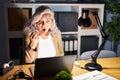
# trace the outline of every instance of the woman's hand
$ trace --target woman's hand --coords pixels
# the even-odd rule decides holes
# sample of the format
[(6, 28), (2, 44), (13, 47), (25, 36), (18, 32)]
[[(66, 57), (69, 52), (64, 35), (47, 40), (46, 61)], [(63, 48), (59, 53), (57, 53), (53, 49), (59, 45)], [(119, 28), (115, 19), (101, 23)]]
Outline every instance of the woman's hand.
[(31, 32), (30, 41), (30, 45), (31, 49), (35, 49), (37, 44), (38, 44), (39, 38), (38, 34), (34, 32), (32, 34)]

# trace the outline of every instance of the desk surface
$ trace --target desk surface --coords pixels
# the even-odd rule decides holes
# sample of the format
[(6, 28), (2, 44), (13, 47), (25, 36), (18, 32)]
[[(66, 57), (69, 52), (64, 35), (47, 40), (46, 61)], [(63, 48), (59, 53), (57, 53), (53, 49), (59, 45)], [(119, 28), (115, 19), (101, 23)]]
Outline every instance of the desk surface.
[[(119, 80), (120, 80), (120, 57), (116, 57), (112, 58), (101, 58), (100, 60), (100, 57), (97, 61), (100, 65), (101, 63), (101, 65), (103, 68), (102, 72), (108, 74), (110, 76), (117, 78)], [(88, 71), (84, 69), (80, 68), (81, 67), (85, 67), (84, 66), (85, 64), (91, 61), (89, 60), (78, 60), (77, 62), (81, 63), (80, 64), (79, 66), (80, 66), (79, 68), (78, 66), (74, 66), (73, 69), (72, 73), (73, 75), (74, 76), (75, 76), (89, 72), (90, 71)], [(14, 67), (14, 68), (10, 71), (2, 76), (0, 76), (0, 80), (7, 80), (5, 79), (11, 75), (13, 75), (18, 69), (19, 71), (19, 66), (17, 65), (15, 66)], [(28, 68), (34, 64), (30, 65), (23, 65), (22, 70), (27, 74), (31, 76), (30, 72)]]

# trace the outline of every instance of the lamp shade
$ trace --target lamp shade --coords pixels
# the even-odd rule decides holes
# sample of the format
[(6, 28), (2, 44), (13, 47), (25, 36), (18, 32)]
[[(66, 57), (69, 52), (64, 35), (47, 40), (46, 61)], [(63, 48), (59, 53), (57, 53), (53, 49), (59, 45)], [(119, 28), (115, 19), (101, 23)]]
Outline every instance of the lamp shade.
[(83, 8), (82, 11), (82, 15), (78, 20), (78, 25), (81, 27), (89, 27), (92, 23), (89, 17), (89, 9)]

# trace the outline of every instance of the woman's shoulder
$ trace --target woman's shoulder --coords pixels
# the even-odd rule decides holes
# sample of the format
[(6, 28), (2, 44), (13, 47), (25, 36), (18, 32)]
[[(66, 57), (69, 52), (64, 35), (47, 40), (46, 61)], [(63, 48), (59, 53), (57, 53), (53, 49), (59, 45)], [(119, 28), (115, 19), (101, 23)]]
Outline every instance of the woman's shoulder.
[(57, 36), (61, 36), (61, 32), (58, 28), (56, 35)]
[(58, 34), (61, 34), (61, 31), (59, 29), (57, 30)]
[(55, 34), (51, 36), (55, 37), (60, 37), (61, 35), (61, 31), (59, 29), (55, 32), (57, 33), (53, 33)]

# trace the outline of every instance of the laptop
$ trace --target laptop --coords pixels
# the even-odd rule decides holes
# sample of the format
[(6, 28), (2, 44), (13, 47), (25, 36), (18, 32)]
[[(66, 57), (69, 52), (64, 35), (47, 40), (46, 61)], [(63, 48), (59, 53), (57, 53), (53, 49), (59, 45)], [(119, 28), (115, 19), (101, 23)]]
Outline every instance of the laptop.
[(35, 65), (29, 68), (32, 76), (34, 80), (41, 78), (48, 78), (46, 77), (51, 78), (53, 79), (57, 73), (61, 71), (62, 70), (66, 70), (66, 71), (71, 73), (72, 69), (73, 69), (74, 63), (76, 59), (76, 55), (68, 55), (64, 56), (55, 57), (43, 58), (37, 58), (35, 61)]

